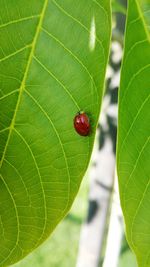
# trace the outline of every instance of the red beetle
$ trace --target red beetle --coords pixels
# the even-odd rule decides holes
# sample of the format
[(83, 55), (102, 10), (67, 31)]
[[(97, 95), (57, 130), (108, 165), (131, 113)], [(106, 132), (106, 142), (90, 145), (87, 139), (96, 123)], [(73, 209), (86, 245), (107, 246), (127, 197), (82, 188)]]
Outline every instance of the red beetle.
[(89, 135), (90, 131), (90, 123), (89, 118), (85, 112), (80, 112), (75, 116), (74, 121), (74, 127), (77, 133), (82, 136), (86, 136)]

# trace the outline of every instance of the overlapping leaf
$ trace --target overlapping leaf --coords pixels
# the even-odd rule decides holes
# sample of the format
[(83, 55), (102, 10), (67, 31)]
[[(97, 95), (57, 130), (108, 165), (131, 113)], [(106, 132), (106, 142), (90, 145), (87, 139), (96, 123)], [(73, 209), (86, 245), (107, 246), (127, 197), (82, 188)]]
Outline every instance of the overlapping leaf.
[(126, 224), (127, 237), (131, 247), (135, 252), (138, 260), (139, 267), (150, 267), (150, 183), (150, 38), (148, 14), (150, 14), (150, 2), (148, 1), (128, 0), (128, 11), (125, 42), (125, 48), (121, 79), (119, 103), (119, 122), (118, 145), (118, 173), (119, 177), (121, 201)]

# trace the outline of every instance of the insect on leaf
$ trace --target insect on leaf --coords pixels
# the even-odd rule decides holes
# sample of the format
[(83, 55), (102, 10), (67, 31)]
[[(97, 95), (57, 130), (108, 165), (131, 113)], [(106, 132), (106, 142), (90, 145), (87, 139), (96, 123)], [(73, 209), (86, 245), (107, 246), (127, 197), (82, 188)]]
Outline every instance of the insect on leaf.
[[(45, 240), (68, 211), (78, 191), (83, 176), (87, 168), (91, 154), (103, 91), (105, 72), (108, 59), (111, 27), (110, 1), (94, 0), (34, 0), (30, 1), (16, 0), (10, 1), (0, 0), (0, 99), (0, 266), (8, 266), (18, 261), (38, 246)], [(84, 137), (77, 134), (73, 125), (73, 119), (80, 110), (85, 111), (89, 117), (92, 131), (89, 136)]]

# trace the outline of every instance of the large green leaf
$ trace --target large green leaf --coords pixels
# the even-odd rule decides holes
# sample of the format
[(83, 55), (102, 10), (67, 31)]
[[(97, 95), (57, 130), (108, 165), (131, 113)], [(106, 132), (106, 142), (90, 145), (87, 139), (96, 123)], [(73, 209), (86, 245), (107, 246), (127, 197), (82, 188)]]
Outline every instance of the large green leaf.
[[(0, 266), (10, 265), (22, 258), (43, 242), (68, 211), (78, 190), (82, 178), (88, 165), (93, 144), (103, 90), (105, 72), (107, 63), (110, 39), (111, 24), (110, 17), (110, 0), (56, 0), (33, 0), (29, 1), (21, 0), (0, 0), (0, 42), (1, 46), (0, 55), (0, 161)], [(82, 137), (75, 132), (73, 125), (73, 118), (79, 110), (85, 110), (91, 119), (92, 132), (90, 136)]]
[(136, 254), (138, 263), (140, 267), (150, 267), (150, 135), (149, 137), (150, 131), (150, 42), (149, 21), (146, 16), (150, 13), (150, 1), (129, 0), (128, 5), (128, 12), (126, 29), (125, 46), (124, 57), (121, 76), (121, 80), (119, 102), (119, 121), (118, 144), (118, 170), (120, 189), (121, 201), (125, 219), (127, 236), (130, 245)]

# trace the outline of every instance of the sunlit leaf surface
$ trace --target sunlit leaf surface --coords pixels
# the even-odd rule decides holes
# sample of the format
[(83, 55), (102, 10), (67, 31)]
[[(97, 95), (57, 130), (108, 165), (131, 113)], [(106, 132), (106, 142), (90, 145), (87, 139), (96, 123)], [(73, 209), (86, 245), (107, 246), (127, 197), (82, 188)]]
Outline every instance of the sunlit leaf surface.
[[(108, 58), (111, 26), (110, 17), (110, 5), (109, 0), (38, 0), (27, 1), (23, 0), (0, 0), (0, 126), (0, 266), (7, 266), (21, 259), (45, 240), (68, 211), (77, 193), (81, 180), (89, 163), (100, 108), (100, 104), (103, 92), (105, 72)], [(84, 110), (90, 118), (92, 131), (90, 136), (84, 137), (78, 135), (75, 131), (73, 125), (73, 118), (79, 110)]]
[(149, 21), (148, 17), (150, 13), (150, 1), (134, 0), (129, 1), (125, 43), (125, 48), (121, 79), (119, 102), (119, 122), (118, 145), (118, 170), (120, 189), (121, 201), (125, 219), (127, 236), (131, 248), (135, 251), (138, 261), (139, 267), (150, 267), (150, 42)]

